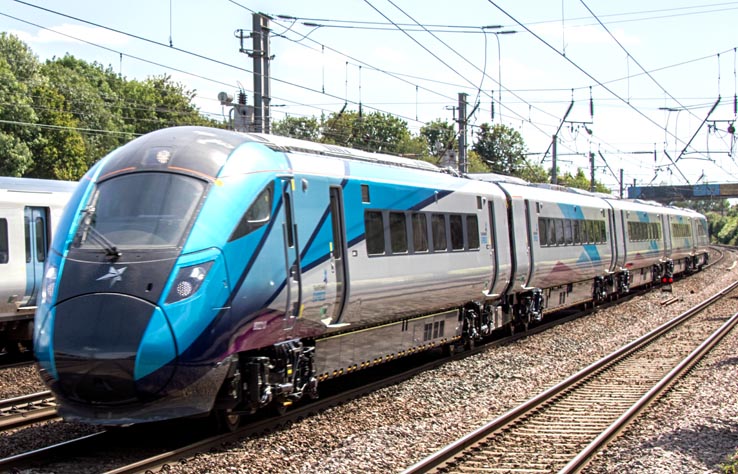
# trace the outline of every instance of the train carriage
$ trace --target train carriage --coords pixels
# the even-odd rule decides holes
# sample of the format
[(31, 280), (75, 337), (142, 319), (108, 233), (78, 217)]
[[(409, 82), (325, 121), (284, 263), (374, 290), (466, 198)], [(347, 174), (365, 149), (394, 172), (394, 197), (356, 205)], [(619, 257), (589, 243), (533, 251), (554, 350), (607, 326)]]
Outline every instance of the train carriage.
[(114, 151), (90, 170), (70, 200), (48, 258), (34, 333), (35, 351), (42, 377), (60, 402), (59, 413), (65, 418), (106, 425), (132, 423), (211, 413), (226, 427), (233, 428), (241, 416), (272, 404), (282, 409), (304, 396), (315, 396), (318, 382), (432, 347), (469, 344), (495, 330), (541, 319), (543, 312), (628, 291), (617, 284), (615, 254), (618, 235), (613, 212), (604, 198), (549, 189), (456, 176), (427, 163), (291, 139), (197, 127), (180, 127), (152, 132)]
[(609, 200), (620, 237), (617, 240), (617, 267), (628, 272), (628, 283), (631, 288), (653, 283), (659, 280), (663, 272), (661, 267), (667, 259), (666, 240), (668, 236), (664, 228), (664, 214), (663, 207), (655, 203), (647, 203), (630, 200)]
[(16, 351), (23, 347), (29, 349), (32, 336), (32, 323), (44, 265), (52, 233), (65, 205), (77, 183), (71, 182), (23, 178), (0, 177), (0, 345), (3, 351)]

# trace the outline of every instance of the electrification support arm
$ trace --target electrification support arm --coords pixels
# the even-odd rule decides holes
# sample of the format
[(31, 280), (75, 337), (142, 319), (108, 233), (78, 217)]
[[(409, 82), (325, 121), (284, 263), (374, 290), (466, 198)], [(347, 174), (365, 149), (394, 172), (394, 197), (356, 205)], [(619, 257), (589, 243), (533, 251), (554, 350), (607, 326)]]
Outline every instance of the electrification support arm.
[(710, 116), (716, 108), (721, 100), (721, 98), (719, 95), (715, 103), (708, 113), (703, 121), (694, 133), (689, 141), (676, 159), (672, 161), (675, 165), (675, 162), (682, 158), (682, 157), (700, 130), (708, 120)]

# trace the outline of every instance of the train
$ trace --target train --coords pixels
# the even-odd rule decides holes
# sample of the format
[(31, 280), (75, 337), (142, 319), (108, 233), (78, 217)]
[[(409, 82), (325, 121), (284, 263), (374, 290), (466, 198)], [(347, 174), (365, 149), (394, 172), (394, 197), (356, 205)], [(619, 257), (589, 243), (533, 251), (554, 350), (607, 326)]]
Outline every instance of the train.
[(33, 318), (45, 263), (54, 228), (77, 183), (69, 181), (8, 177), (0, 177), (0, 353), (7, 354), (30, 353), (33, 334)]
[(40, 375), (55, 396), (62, 418), (100, 425), (121, 425), (209, 415), (224, 430), (235, 429), (244, 416), (266, 409), (282, 411), (302, 398), (317, 397), (319, 383), (428, 349), (463, 349), (498, 330), (523, 328), (562, 308), (598, 304), (644, 286), (671, 282), (675, 276), (700, 270), (708, 261), (709, 236), (706, 218), (695, 211), (548, 186), (487, 174), (464, 176), (422, 161), (277, 136), (201, 127), (175, 127), (152, 132), (127, 143), (96, 163), (81, 180), (66, 209), (49, 252), (34, 329), (34, 348)]

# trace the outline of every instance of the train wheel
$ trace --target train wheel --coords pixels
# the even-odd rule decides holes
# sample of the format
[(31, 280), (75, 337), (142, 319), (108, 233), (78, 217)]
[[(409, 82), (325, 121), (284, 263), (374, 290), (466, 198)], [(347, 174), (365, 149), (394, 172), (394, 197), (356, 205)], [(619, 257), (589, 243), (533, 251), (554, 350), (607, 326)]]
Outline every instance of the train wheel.
[(215, 426), (218, 432), (235, 432), (241, 424), (241, 415), (235, 413), (230, 410), (215, 410), (212, 415), (215, 423)]

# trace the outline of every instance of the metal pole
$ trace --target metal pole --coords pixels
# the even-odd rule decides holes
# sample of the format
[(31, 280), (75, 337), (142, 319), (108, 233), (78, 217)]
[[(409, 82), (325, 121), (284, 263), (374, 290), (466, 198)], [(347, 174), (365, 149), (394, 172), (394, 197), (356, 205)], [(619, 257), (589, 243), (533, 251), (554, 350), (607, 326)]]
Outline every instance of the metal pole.
[(553, 184), (557, 184), (557, 136), (555, 133), (552, 138), (552, 166), (551, 177), (552, 175), (551, 182)]
[(270, 106), (271, 99), (270, 88), (270, 52), (269, 35), (270, 31), (269, 18), (262, 15), (262, 50), (263, 52), (262, 56), (264, 77), (263, 78), (263, 96), (264, 118), (264, 132), (268, 134), (271, 133)]
[(590, 185), (590, 191), (594, 193), (595, 187), (595, 154), (592, 152), (589, 153), (590, 157), (591, 174)]
[(254, 131), (258, 133), (263, 132), (263, 100), (263, 73), (262, 66), (263, 62), (262, 58), (263, 54), (262, 44), (261, 15), (256, 12), (253, 16), (252, 28), (253, 68), (254, 100)]
[(500, 125), (502, 122), (502, 97), (501, 99), (502, 91), (501, 64), (501, 49), (499, 37), (498, 33), (493, 33), (497, 41), (498, 47), (498, 83), (499, 87), (498, 98), (498, 107), (499, 109), (498, 114)]
[(467, 164), (466, 161), (466, 99), (468, 94), (464, 93), (458, 93), (458, 110), (459, 132), (459, 164), (458, 168), (461, 173), (466, 173)]

